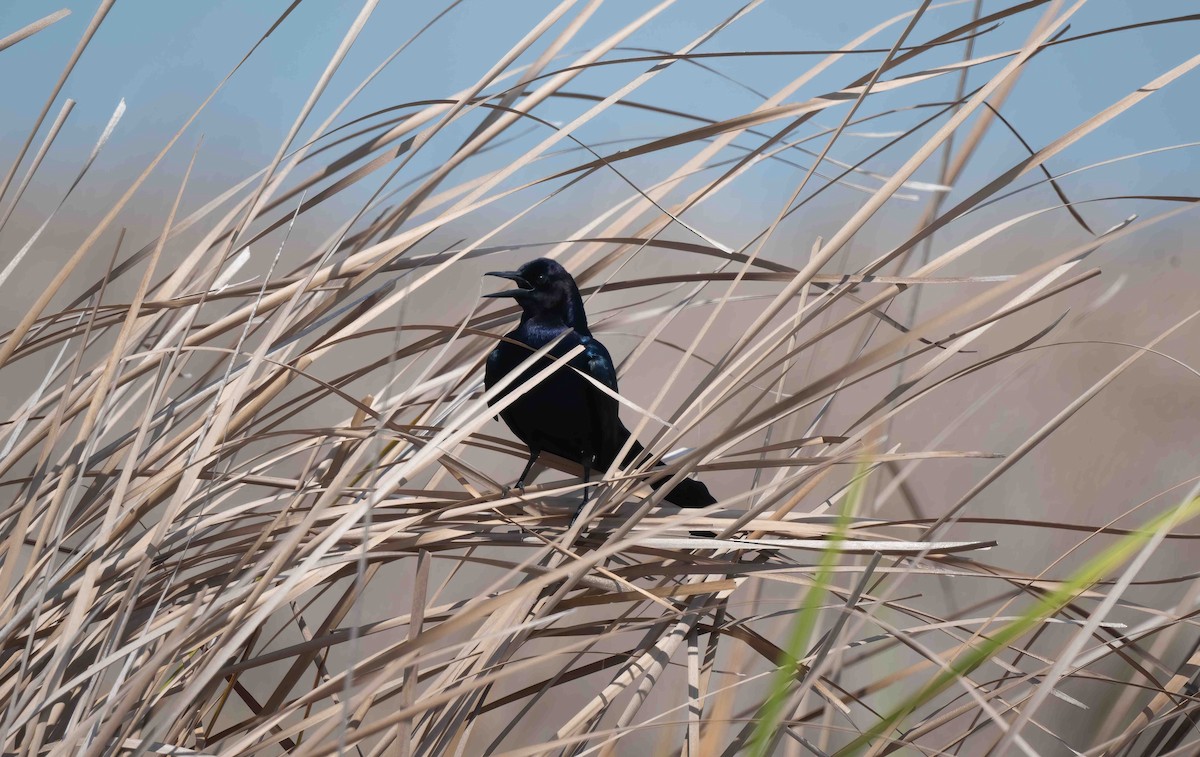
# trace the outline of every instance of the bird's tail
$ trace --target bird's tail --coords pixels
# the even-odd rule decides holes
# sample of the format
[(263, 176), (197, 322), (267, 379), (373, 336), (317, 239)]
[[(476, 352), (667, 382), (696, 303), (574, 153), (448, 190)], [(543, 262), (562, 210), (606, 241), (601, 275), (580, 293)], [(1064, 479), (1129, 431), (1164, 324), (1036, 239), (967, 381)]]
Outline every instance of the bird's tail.
[[(665, 497), (666, 501), (684, 508), (702, 508), (718, 502), (709, 491), (703, 482), (693, 479), (684, 479), (672, 488)], [(644, 452), (644, 448), (638, 441), (634, 440), (628, 453), (623, 462), (623, 468), (629, 465)], [(656, 490), (660, 488), (668, 481), (664, 478), (650, 483), (651, 487)], [(612, 462), (611, 456), (608, 460), (598, 460), (598, 467), (607, 468)], [(624, 444), (624, 438), (618, 447)], [(662, 466), (661, 462), (655, 467)]]

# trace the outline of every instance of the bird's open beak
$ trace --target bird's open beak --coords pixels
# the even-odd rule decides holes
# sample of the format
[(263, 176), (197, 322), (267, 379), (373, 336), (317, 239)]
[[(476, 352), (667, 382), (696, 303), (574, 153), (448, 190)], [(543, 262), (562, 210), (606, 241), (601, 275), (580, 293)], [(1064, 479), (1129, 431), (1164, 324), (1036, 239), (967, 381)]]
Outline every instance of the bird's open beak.
[(504, 297), (516, 298), (528, 293), (533, 287), (521, 275), (516, 272), (489, 272), (484, 275), (508, 279), (516, 283), (519, 288), (517, 289), (485, 294), (483, 296), (489, 298), (506, 298)]

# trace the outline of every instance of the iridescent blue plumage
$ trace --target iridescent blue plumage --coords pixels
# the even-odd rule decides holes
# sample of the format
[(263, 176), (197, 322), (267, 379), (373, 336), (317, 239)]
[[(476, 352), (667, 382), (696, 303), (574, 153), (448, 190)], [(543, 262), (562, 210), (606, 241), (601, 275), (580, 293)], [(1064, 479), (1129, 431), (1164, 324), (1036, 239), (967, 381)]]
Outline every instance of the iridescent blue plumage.
[[(593, 469), (607, 470), (631, 434), (620, 421), (617, 401), (579, 374), (584, 374), (614, 391), (618, 390), (615, 365), (607, 349), (590, 333), (580, 293), (571, 275), (555, 261), (537, 258), (515, 272), (498, 272), (489, 274), (514, 281), (519, 288), (484, 296), (514, 298), (522, 308), (522, 319), (488, 357), (485, 372), (485, 385), (490, 388), (502, 378), (520, 367), (534, 352), (562, 335), (546, 357), (524, 370), (495, 401), (579, 345), (584, 350), (569, 361), (570, 368), (559, 368), (499, 413), (509, 427), (530, 449), (530, 458), (516, 485), (521, 486), (542, 451), (582, 464), (586, 482)], [(703, 507), (716, 502), (703, 483), (687, 478), (667, 493), (666, 500), (682, 507)], [(622, 465), (629, 465), (644, 449), (635, 439)], [(660, 478), (650, 484), (656, 488), (666, 481)]]

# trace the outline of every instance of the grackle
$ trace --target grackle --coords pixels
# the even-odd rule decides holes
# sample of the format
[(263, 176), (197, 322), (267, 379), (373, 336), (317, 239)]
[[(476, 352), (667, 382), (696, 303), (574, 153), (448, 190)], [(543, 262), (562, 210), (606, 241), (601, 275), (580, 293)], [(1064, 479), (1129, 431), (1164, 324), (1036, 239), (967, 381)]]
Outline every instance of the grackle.
[[(581, 295), (572, 277), (558, 262), (540, 257), (511, 272), (493, 272), (486, 274), (511, 280), (518, 288), (484, 295), (491, 298), (512, 298), (523, 308), (520, 324), (488, 355), (484, 384), (489, 388), (520, 365), (536, 350), (567, 332), (540, 364), (531, 366), (508, 387), (517, 387), (552, 361), (582, 344), (583, 351), (528, 391), (499, 413), (511, 430), (529, 448), (529, 459), (516, 485), (520, 489), (542, 451), (582, 464), (585, 484), (594, 469), (607, 470), (630, 435), (618, 416), (618, 402), (585, 379), (583, 373), (617, 393), (616, 367), (608, 351), (589, 331)], [(666, 495), (665, 500), (681, 507), (704, 507), (717, 502), (702, 482), (685, 478)], [(627, 466), (645, 450), (635, 439), (621, 465)], [(667, 482), (663, 478), (650, 485), (656, 489)], [(588, 500), (588, 488), (584, 489), (581, 510)]]

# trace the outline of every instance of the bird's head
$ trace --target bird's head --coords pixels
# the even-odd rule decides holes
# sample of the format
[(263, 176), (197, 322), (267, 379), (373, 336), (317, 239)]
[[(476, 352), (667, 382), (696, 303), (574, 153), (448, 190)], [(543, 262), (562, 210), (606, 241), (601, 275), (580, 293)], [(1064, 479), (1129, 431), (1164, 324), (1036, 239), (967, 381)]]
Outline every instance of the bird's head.
[[(504, 272), (490, 272), (485, 275), (508, 279), (516, 284), (517, 288), (483, 295), (490, 298), (512, 298), (521, 306), (526, 315), (532, 316), (553, 314), (561, 317), (566, 324), (574, 326), (575, 312), (577, 306), (582, 316), (582, 304), (578, 290), (571, 275), (556, 261), (545, 258), (538, 258), (523, 265), (518, 271)], [(586, 319), (582, 323), (586, 330)]]

